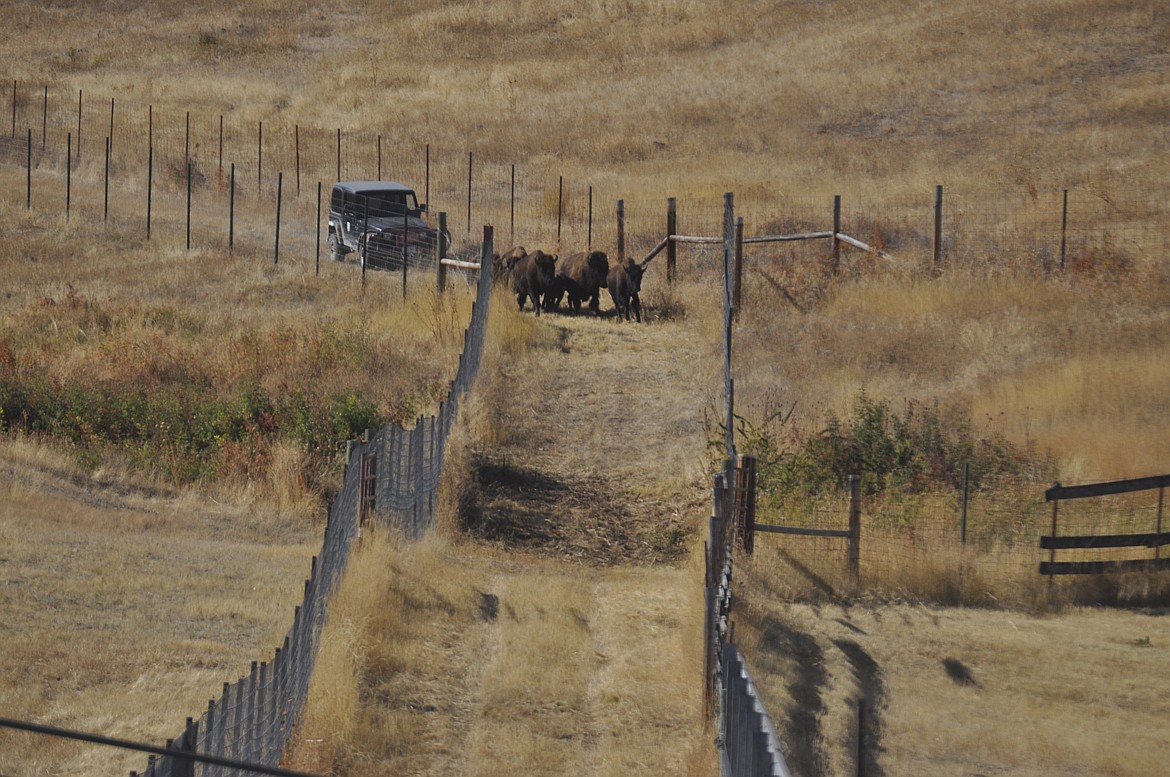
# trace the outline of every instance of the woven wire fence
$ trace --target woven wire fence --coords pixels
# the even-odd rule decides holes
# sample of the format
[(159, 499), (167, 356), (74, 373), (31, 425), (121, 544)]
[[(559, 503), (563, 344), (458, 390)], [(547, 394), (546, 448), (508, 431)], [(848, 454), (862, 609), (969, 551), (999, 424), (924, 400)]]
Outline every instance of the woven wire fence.
[[(485, 264), (477, 282), (477, 292), (456, 373), (446, 400), (435, 417), (420, 418), (411, 431), (392, 425), (348, 446), (343, 486), (331, 505), (321, 553), (313, 561), (302, 604), (295, 609), (292, 627), (270, 661), (252, 663), (250, 673), (233, 683), (225, 683), (220, 699), (211, 701), (198, 721), (189, 719), (183, 733), (172, 743), (175, 749), (272, 767), (277, 766), (293, 735), (305, 703), (330, 600), (342, 576), (350, 552), (364, 521), (375, 520), (416, 539), (435, 524), (435, 496), (442, 471), (446, 443), (460, 401), (476, 379), (483, 352), (491, 287), (491, 236), (481, 248)], [(239, 771), (218, 765), (195, 764), (178, 757), (153, 758), (144, 774), (150, 777), (181, 777), (196, 774), (212, 777), (235, 774)], [(364, 489), (368, 475), (361, 463), (375, 457), (381, 462), (375, 474), (372, 505)]]

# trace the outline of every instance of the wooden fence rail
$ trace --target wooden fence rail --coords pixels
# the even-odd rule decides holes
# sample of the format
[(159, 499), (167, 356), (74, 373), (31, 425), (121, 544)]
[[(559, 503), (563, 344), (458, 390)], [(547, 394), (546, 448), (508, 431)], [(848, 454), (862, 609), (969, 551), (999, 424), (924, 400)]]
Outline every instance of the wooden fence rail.
[[(1059, 482), (1045, 491), (1045, 500), (1052, 503), (1051, 534), (1040, 538), (1040, 549), (1049, 551), (1049, 560), (1038, 565), (1040, 574), (1049, 576), (1130, 572), (1150, 572), (1170, 569), (1170, 558), (1161, 558), (1160, 547), (1170, 544), (1170, 532), (1162, 532), (1165, 488), (1170, 485), (1170, 475), (1148, 477), (1076, 486), (1062, 486)], [(1154, 532), (1087, 535), (1058, 535), (1059, 506), (1061, 502), (1144, 491), (1158, 489), (1158, 495)], [(1154, 558), (1056, 561), (1056, 550), (1116, 549), (1117, 548), (1151, 548), (1154, 552)]]

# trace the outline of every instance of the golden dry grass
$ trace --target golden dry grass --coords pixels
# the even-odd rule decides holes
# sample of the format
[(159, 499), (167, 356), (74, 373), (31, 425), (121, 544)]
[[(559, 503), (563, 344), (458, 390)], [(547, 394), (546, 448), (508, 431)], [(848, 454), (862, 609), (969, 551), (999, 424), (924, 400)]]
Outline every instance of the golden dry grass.
[[(798, 402), (798, 424), (812, 430), (825, 410), (841, 411), (863, 386), (876, 398), (937, 400), (969, 413), (976, 427), (1058, 449), (1066, 481), (1146, 474), (1164, 463), (1165, 256), (1149, 251), (1132, 258), (1139, 272), (1117, 286), (1089, 273), (1056, 279), (1035, 277), (1032, 249), (1015, 243), (1015, 221), (1026, 223), (1066, 186), (1110, 229), (1165, 223), (1167, 8), (1156, 0), (892, 4), (880, 2), (705, 4), (683, 0), (414, 4), (344, 9), (308, 3), (41, 4), (19, 0), (0, 7), (8, 76), (21, 82), (21, 116), (35, 116), (39, 85), (49, 84), (58, 103), (81, 88), (94, 103), (109, 99), (170, 115), (223, 113), (242, 124), (379, 130), (399, 146), (435, 145), (437, 158), (458, 159), (469, 149), (489, 163), (528, 165), (530, 178), (566, 177), (595, 184), (606, 209), (616, 197), (649, 203), (641, 230), (658, 231), (662, 197), (712, 196), (731, 189), (751, 225), (801, 218), (839, 192), (878, 222), (941, 183), (977, 204), (952, 218), (960, 228), (978, 226), (980, 241), (936, 280), (924, 280), (919, 248), (897, 272), (876, 271), (864, 261), (847, 284), (805, 279), (789, 260), (823, 262), (823, 253), (769, 254), (763, 262), (803, 309), (755, 277), (743, 330), (737, 337), (737, 382), (746, 411), (770, 390)], [(316, 337), (323, 305), (345, 326), (365, 315), (344, 307), (352, 273), (311, 281), (308, 254), (271, 269), (253, 248), (254, 268), (241, 274), (218, 237), (188, 255), (174, 244), (181, 208), (173, 180), (159, 206), (168, 239), (146, 246), (138, 228), (119, 227), (95, 244), (91, 222), (58, 219), (59, 197), (38, 187), (34, 215), (23, 212), (23, 176), (5, 175), (0, 217), (10, 268), (38, 263), (36, 275), (10, 275), (4, 316), (41, 297), (61, 298), (69, 281), (85, 299), (110, 300), (120, 315), (137, 304), (127, 290), (142, 285), (168, 307), (180, 296), (209, 338), (201, 341), (135, 324), (105, 346), (143, 351), (161, 368), (174, 366), (167, 354), (216, 361), (218, 342), (250, 327)], [(983, 738), (1003, 743), (999, 754), (951, 746), (957, 724), (908, 744), (891, 737), (891, 772), (957, 769), (972, 759), (1026, 773), (1021, 753), (1054, 755), (1054, 728), (1019, 743), (997, 729)], [(65, 377), (108, 368), (85, 325), (48, 337), (43, 320), (37, 334)], [(388, 720), (407, 743), (427, 740), (402, 712), (369, 719), (341, 753), (364, 765), (377, 745), (369, 731)], [(500, 424), (493, 397), (473, 402), (473, 439), (491, 447), (522, 444), (512, 425)], [(298, 505), (295, 452), (282, 448), (260, 504)], [(327, 724), (345, 728), (363, 687), (343, 667)], [(480, 629), (465, 583), (437, 623)], [(518, 353), (530, 321), (506, 322), (493, 359)], [(421, 298), (412, 325), (446, 332), (453, 317)], [(658, 310), (700, 317), (699, 305), (656, 288)], [(273, 335), (272, 348), (256, 350), (288, 380), (286, 335)], [(1013, 626), (963, 622), (957, 641), (985, 632), (1007, 644)], [(501, 741), (521, 760), (543, 741), (524, 729)], [(589, 636), (604, 633), (615, 610), (609, 597), (595, 600)], [(1054, 691), (1028, 686), (1031, 696), (1017, 706), (1043, 719)], [(527, 228), (548, 236), (551, 195), (545, 187)], [(899, 731), (955, 718), (920, 715), (899, 710)], [(376, 373), (365, 387), (399, 397), (395, 374)], [(1009, 720), (1010, 735), (1027, 728), (1001, 707), (989, 706), (985, 720)], [(198, 294), (208, 274), (227, 280), (229, 295)], [(580, 767), (573, 744), (559, 743), (548, 757)], [(1080, 667), (1082, 657), (1046, 652), (1045, 666)], [(669, 440), (672, 456), (693, 457), (675, 425)], [(924, 709), (969, 705), (970, 699), (928, 698)], [(1093, 720), (1131, 724), (1114, 703)], [(142, 478), (111, 462), (109, 477), (125, 483)], [(113, 206), (137, 218), (138, 203), (128, 194)], [(435, 612), (424, 608), (411, 622), (424, 630)], [(567, 681), (564, 698), (580, 705), (580, 688)], [(644, 589), (694, 584), (653, 578)], [(644, 482), (634, 490), (657, 500), (664, 494)], [(846, 727), (840, 718), (825, 730), (841, 741)], [(1086, 729), (1061, 713), (1062, 733)], [(378, 306), (379, 326), (403, 325)], [(546, 332), (545, 358), (563, 344)], [(363, 567), (383, 591), (396, 584)], [(379, 299), (394, 299), (395, 287), (386, 281)], [(928, 575), (915, 586), (946, 589)], [(1165, 741), (1141, 740), (1162, 755)], [(1112, 772), (1086, 753), (1091, 768)], [(704, 322), (704, 343), (718, 339)], [(899, 631), (919, 633), (912, 618)]]
[[(311, 558), (320, 545), (320, 530), (297, 514), (230, 502), (119, 477), (105, 483), (78, 472), (69, 460), (25, 439), (0, 445), (0, 547), (0, 605), (6, 624), (0, 635), (0, 704), (8, 717), (156, 744), (180, 734), (185, 716), (198, 716), (210, 699), (218, 698), (224, 681), (232, 681), (282, 643)], [(0, 771), (6, 773), (93, 774), (141, 770), (145, 759), (136, 753), (3, 730), (0, 734)]]

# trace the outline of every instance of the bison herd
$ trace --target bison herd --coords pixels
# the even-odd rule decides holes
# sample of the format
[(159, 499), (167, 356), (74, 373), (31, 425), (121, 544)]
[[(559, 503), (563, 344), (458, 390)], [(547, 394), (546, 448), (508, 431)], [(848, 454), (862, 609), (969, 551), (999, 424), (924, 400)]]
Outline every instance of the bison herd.
[(623, 264), (610, 265), (607, 255), (601, 251), (576, 252), (562, 260), (540, 250), (529, 252), (522, 247), (515, 247), (496, 258), (497, 278), (511, 286), (521, 311), (530, 300), (537, 317), (543, 312), (557, 312), (564, 301), (572, 312), (579, 313), (584, 302), (594, 314), (600, 315), (600, 297), (602, 288), (607, 288), (618, 316), (630, 321), (631, 313), (641, 323), (640, 289), (646, 262), (640, 264), (630, 260)]

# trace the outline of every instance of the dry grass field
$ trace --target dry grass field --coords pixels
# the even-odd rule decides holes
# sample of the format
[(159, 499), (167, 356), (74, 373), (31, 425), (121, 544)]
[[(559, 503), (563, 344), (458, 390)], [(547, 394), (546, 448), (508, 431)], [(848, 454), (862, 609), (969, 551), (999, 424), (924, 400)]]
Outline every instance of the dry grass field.
[[(881, 234), (884, 215), (926, 208), (935, 183), (958, 195), (946, 226), (968, 242), (936, 273), (916, 246), (887, 263), (852, 254), (840, 276), (829, 273), (824, 246), (752, 250), (736, 347), (737, 408), (754, 423), (776, 406), (794, 409), (775, 439), (800, 440), (865, 396), (899, 407), (909, 399), (1037, 455), (1020, 503), (1056, 476), (1067, 484), (1166, 472), (1170, 277), (1166, 256), (1126, 237), (1164, 232), (1167, 224), (1170, 10), (1155, 0), (720, 3), (662, 0), (325, 5), (311, 2), (12, 3), (0, 5), (7, 82), (19, 82), (22, 115), (33, 115), (39, 87), (168, 112), (205, 111), (248, 122), (384, 132), (388, 141), (564, 175), (658, 212), (665, 196), (706, 203), (731, 190), (755, 229), (788, 226), (839, 193)], [(0, 388), (112, 411), (118, 398), (185, 432), (102, 438), (84, 413), (60, 413), (47, 432), (19, 433), (25, 418), (5, 417), (0, 532), (0, 704), (6, 715), (159, 742), (279, 641), (289, 622), (338, 470), (325, 430), (428, 411), (448, 378), (468, 300), (439, 304), (420, 284), (404, 304), (393, 279), (375, 277), (363, 293), (350, 266), (313, 269), (307, 254), (277, 265), (228, 259), (218, 239), (188, 254), (121, 222), (102, 228), (92, 212), (64, 221), (57, 202), (41, 193), (26, 212), (23, 170), (0, 168)], [(606, 320), (516, 317), (497, 298), (489, 373), (463, 420), (441, 538), (412, 549), (378, 537), (359, 558), (327, 641), (299, 765), (342, 774), (673, 771), (714, 774), (709, 732), (696, 717), (697, 531), (708, 509), (706, 441), (719, 408), (718, 314), (709, 257), (684, 252), (689, 284), (667, 292), (659, 263), (646, 276), (648, 324), (639, 330)], [(849, 774), (851, 700), (866, 692), (878, 713), (874, 774), (1150, 774), (1170, 754), (1160, 674), (1170, 640), (1159, 611), (1054, 609), (1018, 552), (959, 596), (944, 554), (934, 567), (896, 555), (908, 536), (901, 526), (888, 547), (897, 570), (870, 602), (830, 595), (772, 554), (744, 564), (737, 631), (799, 774)], [(0, 732), (0, 773), (95, 774), (140, 767), (142, 761)], [(1059, 273), (1017, 230), (1067, 190), (1094, 219), (1097, 240)], [(114, 191), (113, 210), (137, 208), (139, 192)], [(975, 602), (987, 608), (934, 609), (917, 601)], [(181, 219), (176, 191), (158, 206)]]

